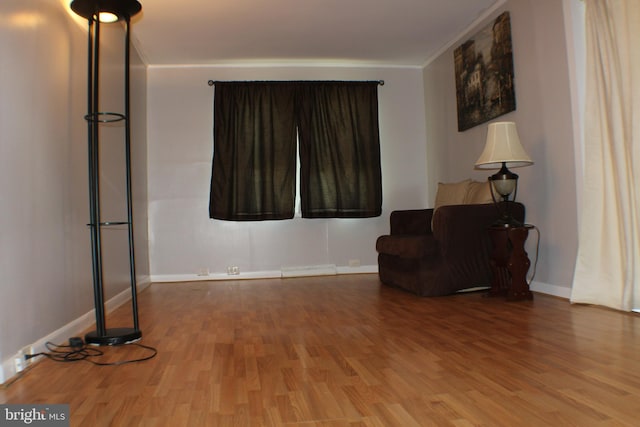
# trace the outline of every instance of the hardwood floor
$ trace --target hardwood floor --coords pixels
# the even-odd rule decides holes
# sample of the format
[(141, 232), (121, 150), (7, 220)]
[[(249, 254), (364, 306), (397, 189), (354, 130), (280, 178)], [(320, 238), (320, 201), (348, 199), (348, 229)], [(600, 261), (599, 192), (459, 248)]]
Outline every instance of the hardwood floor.
[[(590, 306), (572, 305), (562, 299), (536, 294), (534, 301), (509, 302), (477, 293), (425, 299), (380, 284), (376, 274), (294, 279), (155, 284), (139, 295), (142, 343), (158, 348), (158, 355), (149, 361), (114, 367), (96, 366), (86, 362), (60, 363), (45, 359), (33, 365), (22, 377), (0, 392), (0, 403), (70, 403), (72, 426), (474, 426), (640, 426), (640, 316)], [(143, 348), (125, 346), (105, 348), (101, 361), (123, 360), (148, 354)], [(108, 315), (108, 326), (127, 326), (128, 306)]]

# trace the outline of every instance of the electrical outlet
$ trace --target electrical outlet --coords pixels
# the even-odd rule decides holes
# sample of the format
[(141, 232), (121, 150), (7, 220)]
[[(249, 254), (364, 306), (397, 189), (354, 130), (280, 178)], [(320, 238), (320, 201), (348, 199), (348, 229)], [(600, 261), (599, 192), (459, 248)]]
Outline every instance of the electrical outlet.
[(227, 274), (230, 275), (239, 275), (240, 273), (240, 268), (237, 266), (231, 266), (227, 267)]
[(14, 360), (14, 368), (16, 373), (20, 373), (21, 372), (25, 369), (26, 365), (26, 361), (22, 352), (18, 352), (15, 357)]
[(351, 259), (348, 264), (350, 268), (351, 267), (360, 267), (360, 260), (358, 259)]
[(14, 357), (14, 368), (16, 373), (19, 373), (26, 369), (31, 363), (31, 359), (26, 360), (25, 356), (33, 354), (33, 347), (29, 345), (22, 348)]
[(199, 268), (197, 274), (199, 276), (209, 276), (209, 269), (207, 268)]

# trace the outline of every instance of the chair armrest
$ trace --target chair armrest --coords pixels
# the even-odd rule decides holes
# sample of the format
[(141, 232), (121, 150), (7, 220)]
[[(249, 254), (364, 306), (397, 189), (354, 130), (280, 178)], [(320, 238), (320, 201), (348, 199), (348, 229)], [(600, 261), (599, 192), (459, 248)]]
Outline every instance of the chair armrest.
[(377, 238), (376, 245), (376, 250), (378, 253), (385, 254), (402, 258), (413, 259), (420, 259), (426, 257), (434, 257), (437, 253), (437, 247), (436, 242), (432, 235), (426, 235), (384, 235)]
[(431, 224), (433, 212), (433, 209), (417, 209), (415, 210), (397, 210), (392, 212), (390, 216), (390, 235), (410, 235), (431, 234)]

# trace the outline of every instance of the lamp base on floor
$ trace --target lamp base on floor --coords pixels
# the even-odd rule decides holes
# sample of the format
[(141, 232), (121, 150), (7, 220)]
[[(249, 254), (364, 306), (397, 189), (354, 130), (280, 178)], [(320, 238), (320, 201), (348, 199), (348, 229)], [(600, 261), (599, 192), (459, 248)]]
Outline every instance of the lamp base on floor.
[(102, 346), (107, 345), (120, 345), (140, 340), (142, 336), (141, 331), (133, 328), (113, 328), (111, 329), (107, 329), (105, 335), (99, 335), (97, 331), (88, 332), (85, 336), (85, 343), (92, 345), (98, 345)]

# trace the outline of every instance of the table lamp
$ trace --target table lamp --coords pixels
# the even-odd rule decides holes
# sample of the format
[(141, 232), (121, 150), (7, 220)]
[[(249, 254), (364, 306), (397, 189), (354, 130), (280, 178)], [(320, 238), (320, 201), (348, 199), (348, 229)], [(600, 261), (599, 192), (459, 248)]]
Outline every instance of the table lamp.
[(509, 202), (515, 201), (517, 193), (517, 187), (518, 175), (512, 172), (508, 168), (530, 166), (533, 162), (521, 145), (515, 122), (495, 122), (488, 125), (486, 144), (482, 153), (474, 165), (478, 169), (499, 169), (499, 171), (489, 177), (490, 187), (493, 200), (500, 213), (500, 219), (494, 224), (506, 227), (513, 226), (523, 225), (513, 218), (510, 212)]

